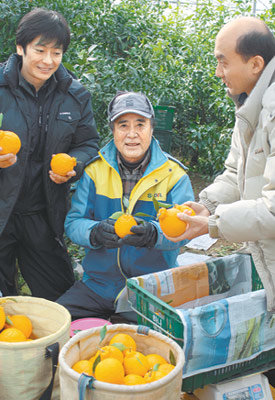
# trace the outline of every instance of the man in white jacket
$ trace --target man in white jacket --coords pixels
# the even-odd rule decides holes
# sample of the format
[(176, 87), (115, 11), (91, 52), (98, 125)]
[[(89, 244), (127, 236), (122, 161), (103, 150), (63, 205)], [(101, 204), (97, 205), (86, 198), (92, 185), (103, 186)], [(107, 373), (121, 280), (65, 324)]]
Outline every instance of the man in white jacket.
[(254, 17), (241, 17), (226, 24), (217, 35), (215, 47), (215, 55), (217, 62), (216, 74), (228, 88), (228, 94), (236, 102), (236, 118), (229, 155), (225, 162), (225, 171), (215, 179), (213, 183), (201, 192), (199, 203), (190, 202), (186, 203), (195, 210), (197, 216), (191, 217), (186, 214), (180, 214), (179, 218), (186, 221), (190, 225), (183, 235), (175, 239), (169, 238), (174, 241), (193, 238), (202, 234), (209, 233), (211, 237), (225, 239), (232, 242), (247, 242), (249, 250), (266, 291), (268, 311), (275, 313), (275, 38), (264, 22)]

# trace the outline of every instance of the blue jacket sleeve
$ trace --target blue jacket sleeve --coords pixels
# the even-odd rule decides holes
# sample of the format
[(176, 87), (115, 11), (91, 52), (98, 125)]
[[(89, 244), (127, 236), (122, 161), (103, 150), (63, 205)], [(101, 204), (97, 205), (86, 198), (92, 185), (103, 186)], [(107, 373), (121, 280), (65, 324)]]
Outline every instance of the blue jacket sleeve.
[(90, 233), (94, 226), (98, 222), (92, 220), (93, 212), (94, 205), (93, 200), (95, 196), (95, 189), (94, 182), (90, 178), (84, 171), (83, 175), (80, 180), (77, 187), (76, 191), (72, 197), (71, 208), (69, 211), (65, 220), (65, 232), (70, 239), (75, 243), (82, 246), (91, 248), (90, 239)]

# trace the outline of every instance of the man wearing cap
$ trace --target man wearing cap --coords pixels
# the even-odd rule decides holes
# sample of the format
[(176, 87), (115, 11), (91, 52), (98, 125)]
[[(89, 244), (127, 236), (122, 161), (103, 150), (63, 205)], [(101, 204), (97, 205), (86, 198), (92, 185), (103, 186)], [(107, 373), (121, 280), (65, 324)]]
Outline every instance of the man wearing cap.
[[(72, 200), (72, 205), (65, 222), (65, 231), (72, 241), (86, 248), (86, 255), (83, 261), (84, 274), (82, 280), (75, 283), (58, 301), (70, 311), (72, 318), (99, 317), (107, 319), (115, 312), (117, 299), (121, 291), (125, 287), (127, 278), (147, 274), (177, 266), (177, 258), (180, 247), (187, 242), (172, 243), (164, 237), (157, 222), (153, 199), (170, 204), (182, 203), (194, 198), (190, 181), (184, 167), (179, 161), (162, 151), (153, 135), (154, 109), (145, 94), (133, 92), (118, 92), (108, 106), (108, 118), (113, 135), (113, 139), (103, 147), (96, 158), (86, 167)], [(122, 239), (117, 236), (114, 229), (115, 220), (109, 218), (117, 211), (123, 211), (133, 215), (144, 213), (142, 224), (138, 219), (138, 225), (130, 229), (134, 234), (126, 236)]]

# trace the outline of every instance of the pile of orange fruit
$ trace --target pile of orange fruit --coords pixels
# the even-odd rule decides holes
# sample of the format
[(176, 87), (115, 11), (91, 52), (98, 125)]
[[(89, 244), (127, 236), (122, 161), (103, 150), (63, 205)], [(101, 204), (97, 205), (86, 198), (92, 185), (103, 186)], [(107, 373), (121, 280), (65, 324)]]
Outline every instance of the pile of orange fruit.
[(30, 319), (25, 315), (6, 315), (4, 308), (0, 305), (0, 342), (22, 342), (26, 341), (33, 340), (32, 333), (32, 323)]
[(112, 337), (108, 344), (100, 348), (88, 359), (77, 361), (71, 368), (79, 373), (84, 373), (91, 376), (100, 381), (114, 384), (129, 385), (140, 385), (152, 382), (161, 379), (174, 369), (174, 365), (168, 362), (160, 354), (151, 354), (145, 355), (137, 350), (136, 342), (131, 335), (124, 333), (118, 333)]

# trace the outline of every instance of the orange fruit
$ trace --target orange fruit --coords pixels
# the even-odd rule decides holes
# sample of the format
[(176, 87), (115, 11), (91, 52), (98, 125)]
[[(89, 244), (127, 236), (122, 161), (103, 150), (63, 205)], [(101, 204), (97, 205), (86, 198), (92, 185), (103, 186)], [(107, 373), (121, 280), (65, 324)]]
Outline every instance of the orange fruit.
[(72, 171), (75, 166), (76, 166), (77, 162), (75, 157), (71, 157), (71, 156), (65, 153), (59, 153), (52, 156), (51, 163), (50, 162), (51, 169), (54, 173), (62, 176), (66, 176), (68, 172)]
[(129, 374), (124, 377), (124, 384), (127, 385), (137, 385), (144, 384), (146, 383), (143, 377), (139, 375), (133, 374)]
[(123, 361), (123, 354), (121, 350), (114, 346), (108, 345), (110, 346), (105, 346), (98, 350), (95, 356), (96, 359), (99, 354), (101, 359), (102, 360), (103, 360), (107, 358), (115, 358), (122, 363)]
[(12, 328), (5, 328), (0, 334), (0, 341), (9, 342), (21, 342), (26, 341), (26, 338), (22, 331), (18, 330), (20, 329)]
[(17, 154), (21, 147), (21, 141), (17, 134), (13, 132), (0, 130), (0, 146), (3, 150), (0, 150), (0, 155), (10, 154), (11, 153), (13, 154)]
[(25, 338), (29, 338), (32, 332), (32, 324), (30, 320), (27, 316), (23, 315), (14, 315), (10, 316), (9, 314), (8, 318), (11, 320), (12, 324), (13, 325), (11, 325), (7, 323), (6, 326), (8, 328), (16, 328), (23, 332), (23, 334), (27, 337)]
[(167, 363), (163, 363), (165, 364), (161, 364), (158, 368), (158, 371), (162, 372), (166, 375), (172, 371), (175, 367), (174, 365)]
[(112, 337), (109, 343), (109, 345), (118, 344), (118, 345), (120, 344), (124, 345), (125, 349), (123, 351), (124, 356), (126, 351), (127, 350), (132, 349), (134, 352), (136, 349), (136, 343), (134, 339), (129, 335), (124, 333), (118, 333)]
[(0, 306), (0, 330), (2, 330), (2, 328), (3, 328), (5, 324), (6, 318), (5, 312), (3, 307)]
[(92, 363), (93, 365), (97, 357), (95, 354), (94, 356), (90, 357), (88, 361)]
[(128, 353), (127, 354), (124, 359), (123, 366), (124, 364), (124, 369), (126, 374), (134, 374), (142, 376), (144, 376), (146, 372), (147, 372), (149, 368), (149, 364), (145, 355), (140, 352), (134, 351)]
[(151, 353), (153, 354), (150, 354), (146, 355), (147, 360), (149, 364), (149, 368), (153, 368), (155, 364), (163, 364), (168, 362), (161, 356), (157, 354)]
[(92, 376), (93, 372), (93, 363), (87, 360), (79, 360), (81, 361), (77, 361), (72, 367), (72, 369), (80, 374), (82, 373), (86, 373), (88, 375)]
[(173, 207), (168, 209), (164, 208), (160, 208), (158, 212), (158, 218), (160, 226), (163, 232), (168, 236), (173, 237), (177, 237), (181, 235), (185, 232), (187, 224), (183, 221), (178, 218), (176, 214), (184, 212), (189, 215), (194, 216), (195, 212), (189, 207), (185, 205), (177, 205), (177, 204)]
[(137, 225), (137, 223), (133, 216), (128, 214), (123, 214), (117, 219), (114, 225), (114, 228), (117, 235), (121, 238), (129, 234), (134, 234), (130, 230), (132, 226)]
[(148, 383), (156, 381), (162, 378), (166, 375), (165, 373), (157, 370), (158, 371), (156, 371), (151, 370), (147, 372), (144, 377), (145, 382)]
[(124, 382), (124, 375), (125, 375), (123, 366), (121, 362), (114, 358), (106, 358), (98, 363), (95, 369), (95, 378), (100, 381), (116, 384), (123, 384)]

